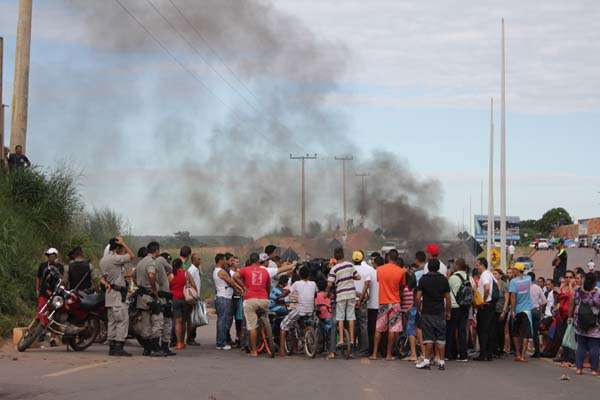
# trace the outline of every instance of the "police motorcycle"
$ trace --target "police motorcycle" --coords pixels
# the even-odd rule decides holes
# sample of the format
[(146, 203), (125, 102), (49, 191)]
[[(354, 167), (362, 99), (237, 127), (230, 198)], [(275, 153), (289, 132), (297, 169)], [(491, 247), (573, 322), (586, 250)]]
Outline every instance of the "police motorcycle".
[(61, 276), (56, 276), (56, 285), (44, 306), (39, 309), (36, 316), (24, 332), (17, 346), (17, 351), (22, 352), (29, 348), (36, 340), (40, 340), (48, 333), (58, 336), (67, 347), (77, 351), (83, 351), (93, 344), (100, 331), (100, 319), (106, 312), (103, 292), (89, 294), (79, 293), (75, 290), (67, 290)]

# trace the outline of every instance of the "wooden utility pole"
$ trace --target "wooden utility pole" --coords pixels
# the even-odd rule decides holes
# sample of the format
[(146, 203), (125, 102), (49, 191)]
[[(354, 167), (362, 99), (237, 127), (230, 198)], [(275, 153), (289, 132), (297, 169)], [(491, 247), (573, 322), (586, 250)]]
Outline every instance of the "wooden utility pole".
[(27, 117), (28, 109), (29, 76), (32, 12), (32, 0), (19, 0), (19, 12), (17, 30), (16, 47), (15, 66), (12, 107), (11, 130), (10, 147), (13, 152), (16, 145), (22, 145), (25, 152), (26, 148)]
[(347, 203), (346, 198), (347, 200), (346, 193), (346, 161), (353, 161), (353, 156), (348, 155), (344, 156), (336, 156), (334, 160), (342, 161), (342, 198), (343, 220), (343, 229), (346, 234), (347, 232)]
[(362, 207), (365, 207), (358, 210), (361, 212), (361, 218), (363, 223), (366, 216), (366, 206), (367, 202), (366, 191), (366, 178), (370, 176), (369, 175), (368, 173), (358, 173), (354, 176), (362, 178), (361, 179), (361, 197)]
[(290, 153), (290, 159), (295, 160), (301, 160), (301, 236), (304, 237), (306, 232), (306, 207), (305, 184), (305, 160), (310, 159), (317, 159), (317, 154), (311, 155), (313, 156), (307, 154), (303, 156), (294, 156)]
[(4, 38), (0, 37), (0, 167), (3, 167), (5, 165), (4, 154), (4, 115), (3, 92), (3, 39)]

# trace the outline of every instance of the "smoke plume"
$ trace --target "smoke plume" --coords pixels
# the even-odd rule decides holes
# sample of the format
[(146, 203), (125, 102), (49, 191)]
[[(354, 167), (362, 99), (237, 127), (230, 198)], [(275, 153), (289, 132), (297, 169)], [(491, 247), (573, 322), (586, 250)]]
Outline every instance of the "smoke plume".
[[(334, 155), (354, 154), (348, 170), (349, 217), (358, 220), (358, 214), (366, 215), (366, 224), (409, 239), (425, 236), (433, 238), (443, 233), (444, 221), (435, 217), (442, 194), (438, 181), (422, 181), (412, 175), (404, 161), (390, 153), (363, 154), (346, 134), (346, 118), (326, 104), (329, 95), (335, 92), (352, 56), (342, 44), (321, 41), (296, 19), (277, 10), (275, 2), (252, 0), (119, 0), (196, 78), (176, 64), (115, 1), (63, 0), (83, 27), (78, 37), (91, 47), (89, 70), (60, 65), (60, 71), (46, 67), (46, 79), (40, 90), (47, 96), (52, 90), (69, 93), (59, 100), (62, 113), (46, 124), (47, 129), (60, 132), (57, 136), (68, 151), (77, 147), (75, 158), (85, 160), (86, 170), (93, 178), (87, 186), (88, 198), (100, 203), (112, 198), (129, 205), (123, 209), (111, 203), (118, 211), (135, 213), (134, 231), (154, 229), (150, 233), (167, 233), (182, 229), (197, 233), (260, 235), (288, 225), (298, 233), (300, 193), (300, 163), (289, 159), (289, 154), (319, 153), (319, 160), (307, 160), (307, 221), (320, 221), (324, 227), (333, 224), (332, 215), (341, 215), (340, 164), (333, 159)], [(368, 172), (366, 197), (361, 195), (360, 180), (354, 178), (355, 171)], [(204, 89), (204, 84), (230, 107), (226, 107)], [(192, 49), (173, 29), (169, 22), (194, 45)], [(210, 67), (217, 69), (227, 82), (223, 81)], [(118, 187), (108, 193), (103, 187)], [(98, 101), (89, 101), (91, 92)]]

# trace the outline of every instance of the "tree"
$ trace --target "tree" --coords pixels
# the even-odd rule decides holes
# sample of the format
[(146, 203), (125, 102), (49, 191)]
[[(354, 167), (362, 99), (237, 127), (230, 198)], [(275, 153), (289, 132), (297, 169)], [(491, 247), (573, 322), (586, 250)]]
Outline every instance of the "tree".
[(308, 237), (313, 238), (318, 237), (322, 232), (322, 225), (317, 221), (311, 221), (308, 225)]
[(573, 224), (572, 218), (568, 212), (562, 207), (557, 207), (559, 208), (554, 208), (548, 211), (543, 215), (541, 219), (537, 221), (537, 227), (540, 232), (544, 235), (548, 235), (556, 228), (560, 226), (566, 225)]

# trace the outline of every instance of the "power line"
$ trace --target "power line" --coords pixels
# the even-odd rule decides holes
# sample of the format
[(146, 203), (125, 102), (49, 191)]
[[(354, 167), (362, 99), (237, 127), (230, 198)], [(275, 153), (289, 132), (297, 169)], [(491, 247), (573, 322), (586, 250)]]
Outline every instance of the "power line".
[[(114, 1), (139, 25), (148, 36), (150, 36), (157, 45), (180, 67), (201, 85), (205, 91), (216, 99), (220, 103), (229, 110), (230, 110), (232, 114), (241, 124), (245, 121), (239, 116), (234, 108), (228, 104), (221, 98), (202, 81), (197, 73), (189, 68), (182, 62), (162, 43), (160, 39), (147, 28), (140, 19), (133, 14), (120, 0), (116, 0)], [(254, 129), (254, 131), (260, 135), (270, 143), (273, 141), (262, 131)]]

